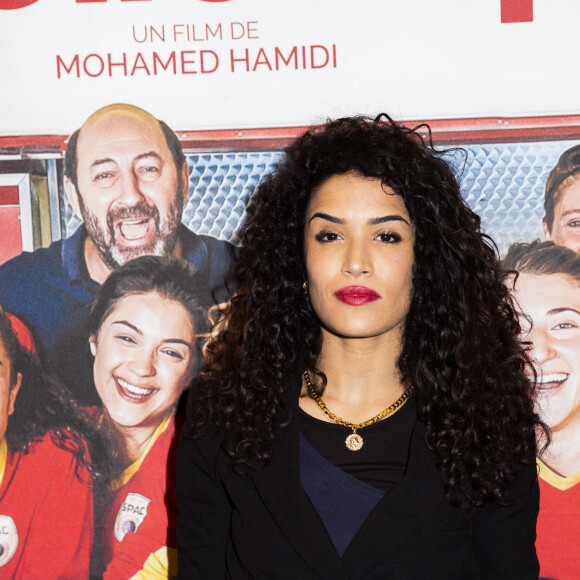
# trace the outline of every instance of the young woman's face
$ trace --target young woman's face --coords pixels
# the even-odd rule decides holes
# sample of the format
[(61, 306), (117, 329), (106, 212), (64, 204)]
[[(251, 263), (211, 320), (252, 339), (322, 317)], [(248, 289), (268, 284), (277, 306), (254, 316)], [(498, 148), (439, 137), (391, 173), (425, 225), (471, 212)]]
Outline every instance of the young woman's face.
[(101, 325), (97, 335), (92, 337), (90, 344), (94, 357), (94, 381), (105, 411), (113, 422), (123, 427), (152, 426), (158, 424), (163, 417), (172, 410), (183, 390), (190, 382), (193, 376), (195, 359), (193, 323), (186, 309), (179, 303), (162, 297), (156, 293), (128, 295), (120, 300)]
[(574, 422), (580, 421), (580, 286), (574, 282), (572, 278), (563, 274), (537, 275), (523, 273), (518, 277), (515, 287), (515, 296), (524, 313), (531, 318), (532, 326), (522, 317), (523, 338), (531, 341), (533, 346), (533, 356), (538, 376), (537, 399), (542, 417), (552, 430), (562, 429)]
[(6, 433), (8, 418), (14, 411), (14, 404), (21, 380), (21, 376), (19, 373), (16, 378), (16, 384), (12, 384), (11, 379), (12, 362), (9, 357), (2, 338), (0, 335), (0, 442)]
[(312, 198), (307, 212), (304, 237), (309, 296), (313, 308), (325, 329), (341, 337), (354, 338), (375, 337), (390, 333), (400, 338), (409, 308), (412, 294), (412, 271), (414, 260), (414, 229), (402, 198), (377, 180), (358, 177), (352, 174), (335, 175), (323, 182)]
[(580, 178), (576, 177), (570, 180), (566, 180), (565, 185), (560, 186), (557, 195), (558, 200), (554, 208), (554, 216), (551, 231), (548, 228), (546, 223), (544, 223), (544, 232), (546, 240), (552, 240), (558, 245), (566, 247), (577, 252), (580, 251)]

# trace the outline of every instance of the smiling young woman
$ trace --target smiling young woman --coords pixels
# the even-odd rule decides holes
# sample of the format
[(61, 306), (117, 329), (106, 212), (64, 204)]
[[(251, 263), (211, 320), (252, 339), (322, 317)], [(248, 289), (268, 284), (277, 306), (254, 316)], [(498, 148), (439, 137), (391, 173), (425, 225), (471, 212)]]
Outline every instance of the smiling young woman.
[(308, 579), (537, 578), (538, 566), (534, 545), (539, 492), (535, 468), (535, 431), (544, 428), (533, 409), (532, 389), (525, 373), (529, 360), (518, 339), (519, 325), (495, 251), (480, 229), (479, 218), (466, 206), (451, 168), (418, 132), (399, 126), (384, 115), (374, 120), (359, 117), (340, 119), (309, 131), (288, 148), (284, 161), (258, 188), (256, 208), (243, 233), (243, 243), (236, 271), (240, 287), (221, 323), (219, 334), (207, 349), (207, 366), (189, 408), (189, 427), (180, 444), (177, 487), (179, 577)]
[(196, 333), (204, 331), (204, 312), (198, 301), (200, 284), (192, 267), (180, 260), (147, 256), (135, 259), (112, 273), (100, 289), (92, 305), (89, 317), (90, 345), (94, 358), (94, 380), (102, 405), (97, 421), (111, 448), (113, 476), (101, 515), (97, 522), (97, 550), (94, 557), (96, 574), (105, 578), (128, 578), (140, 573), (144, 578), (154, 570), (162, 570), (166, 578), (175, 576), (175, 525), (177, 516), (173, 486), (175, 467), (175, 451), (173, 443), (183, 426), (183, 419), (176, 415), (177, 404), (184, 390), (191, 383), (197, 363)]
[(521, 309), (522, 339), (530, 342), (536, 373), (530, 372), (530, 381), (536, 384), (536, 400), (541, 416), (551, 430), (551, 442), (538, 460), (541, 496), (538, 524), (537, 545), (541, 576), (551, 578), (575, 578), (580, 567), (578, 520), (580, 516), (580, 257), (576, 252), (553, 243), (536, 241), (531, 243), (519, 243), (511, 246), (504, 260), (505, 267), (517, 272), (518, 276), (513, 281), (514, 295)]

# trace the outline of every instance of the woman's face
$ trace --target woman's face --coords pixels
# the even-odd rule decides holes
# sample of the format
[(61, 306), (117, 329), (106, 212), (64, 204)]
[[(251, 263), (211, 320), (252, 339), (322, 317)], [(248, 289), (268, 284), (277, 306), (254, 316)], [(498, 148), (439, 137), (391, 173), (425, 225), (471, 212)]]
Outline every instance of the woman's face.
[(522, 310), (532, 319), (532, 329), (526, 320), (522, 318), (523, 337), (533, 343), (533, 356), (538, 376), (537, 399), (542, 417), (552, 430), (562, 429), (574, 422), (580, 421), (580, 286), (569, 276), (562, 274), (538, 275), (521, 273), (515, 285), (515, 296)]
[(324, 328), (337, 336), (351, 338), (363, 338), (387, 335), (401, 337), (412, 294), (412, 281), (414, 229), (402, 198), (387, 187), (383, 187), (380, 180), (363, 178), (350, 174), (333, 176), (322, 183), (311, 199), (306, 218), (304, 239), (310, 301)]
[(547, 223), (544, 223), (544, 232), (546, 240), (552, 240), (557, 244), (568, 248), (577, 252), (580, 251), (580, 178), (576, 177), (575, 178), (566, 180), (557, 193), (557, 202), (554, 208), (554, 215), (551, 232), (547, 227)]
[(11, 384), (11, 377), (12, 363), (9, 357), (2, 338), (0, 335), (0, 441), (2, 440), (6, 432), (8, 422), (8, 418), (14, 411), (14, 404), (20, 385), (22, 377), (19, 372), (16, 378), (16, 384)]
[(91, 337), (90, 345), (94, 357), (94, 381), (105, 411), (113, 422), (124, 427), (140, 427), (156, 425), (175, 405), (184, 388), (189, 384), (193, 376), (195, 359), (194, 342), (194, 327), (187, 310), (179, 303), (162, 297), (156, 293), (128, 295), (120, 300), (102, 324), (96, 336)]

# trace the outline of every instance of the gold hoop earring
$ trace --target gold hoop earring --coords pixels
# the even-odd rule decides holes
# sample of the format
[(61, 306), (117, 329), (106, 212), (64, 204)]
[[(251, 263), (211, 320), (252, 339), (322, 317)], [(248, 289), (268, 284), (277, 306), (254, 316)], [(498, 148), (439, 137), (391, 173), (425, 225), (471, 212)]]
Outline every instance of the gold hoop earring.
[(306, 280), (303, 284), (303, 289), (306, 296), (308, 296), (308, 283)]

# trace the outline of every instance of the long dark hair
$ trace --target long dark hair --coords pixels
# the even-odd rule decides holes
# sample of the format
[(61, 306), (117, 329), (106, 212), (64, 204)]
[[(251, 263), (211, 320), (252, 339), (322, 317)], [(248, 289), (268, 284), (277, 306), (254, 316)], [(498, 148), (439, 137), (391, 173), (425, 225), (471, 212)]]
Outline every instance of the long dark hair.
[(180, 303), (185, 309), (189, 313), (196, 335), (204, 333), (208, 327), (205, 310), (201, 304), (201, 299), (206, 291), (204, 282), (196, 272), (195, 268), (187, 262), (178, 258), (149, 256), (143, 256), (132, 260), (112, 272), (100, 288), (91, 305), (88, 322), (88, 330), (91, 335), (97, 334), (101, 325), (122, 298), (132, 294), (158, 293), (161, 297)]
[[(482, 505), (502, 497), (517, 475), (518, 464), (535, 462), (535, 431), (541, 420), (534, 412), (530, 384), (524, 373), (530, 359), (518, 338), (520, 327), (492, 241), (481, 231), (479, 217), (471, 211), (462, 198), (457, 179), (442, 153), (433, 149), (428, 126), (407, 129), (383, 114), (374, 120), (362, 117), (342, 118), (309, 130), (288, 148), (282, 164), (258, 186), (256, 211), (243, 231), (241, 253), (234, 272), (240, 284), (217, 339), (209, 346), (207, 367), (190, 410), (190, 434), (198, 435), (202, 426), (210, 421), (225, 433), (225, 445), (236, 471), (259, 468), (272, 458), (276, 430), (290, 418), (283, 402), (284, 377), (307, 368), (315, 369), (321, 346), (321, 328), (304, 295), (302, 284), (306, 279), (303, 242), (305, 216), (312, 195), (330, 176), (348, 174), (379, 180), (402, 197), (415, 228), (413, 298), (406, 321), (401, 354), (398, 363), (404, 383), (415, 387), (419, 419), (427, 425), (426, 443), (436, 454), (445, 476), (448, 501), (465, 508)], [(429, 134), (427, 143), (417, 129)]]
[[(21, 334), (29, 332), (17, 318), (7, 314), (0, 305), (0, 336), (11, 364), (11, 389), (15, 384), (18, 373), (22, 375), (21, 385), (16, 397), (13, 414), (9, 418), (5, 436), (9, 450), (13, 453), (19, 452), (28, 453), (34, 443), (48, 434), (56, 446), (72, 454), (76, 460), (75, 471), (78, 479), (89, 486), (99, 483), (103, 484), (108, 478), (108, 462), (106, 458), (106, 449), (95, 427), (70, 396), (67, 390), (52, 376), (44, 372), (40, 360), (32, 349), (23, 347), (14, 330), (14, 325), (21, 325)], [(87, 477), (87, 471), (90, 475), (90, 481)]]

